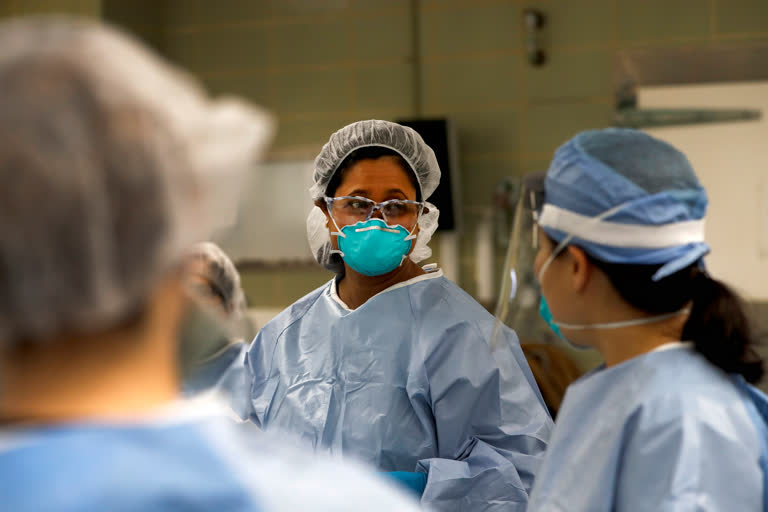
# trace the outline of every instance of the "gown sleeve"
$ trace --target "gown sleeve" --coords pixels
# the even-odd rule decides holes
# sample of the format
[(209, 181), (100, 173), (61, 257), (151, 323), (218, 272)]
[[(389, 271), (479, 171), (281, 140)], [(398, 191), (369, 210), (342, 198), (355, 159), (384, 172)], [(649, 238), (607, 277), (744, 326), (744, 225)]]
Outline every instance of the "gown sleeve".
[(504, 343), (495, 351), (490, 350), (490, 332), (470, 320), (424, 326), (425, 332), (437, 333), (425, 358), (425, 367), (438, 444), (439, 457), (419, 461), (417, 469), (429, 475), (421, 503), (442, 511), (477, 510), (524, 511), (536, 472), (541, 464), (553, 424), (527, 366), (514, 331), (503, 328)]
[(217, 386), (219, 390), (229, 397), (229, 402), (233, 412), (243, 420), (252, 422), (260, 427), (263, 426), (264, 415), (269, 405), (272, 395), (270, 389), (274, 390), (277, 383), (275, 379), (268, 379), (271, 364), (270, 357), (275, 344), (277, 336), (268, 324), (257, 335), (249, 347), (243, 348), (236, 358), (223, 375)]

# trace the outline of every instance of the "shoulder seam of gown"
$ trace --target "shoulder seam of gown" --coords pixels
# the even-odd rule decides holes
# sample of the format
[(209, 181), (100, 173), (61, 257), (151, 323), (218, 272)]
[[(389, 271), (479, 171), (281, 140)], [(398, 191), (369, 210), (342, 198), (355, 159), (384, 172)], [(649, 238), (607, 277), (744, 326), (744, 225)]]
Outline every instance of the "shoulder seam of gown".
[[(484, 339), (484, 335), (481, 328), (475, 319), (469, 320), (463, 319), (461, 323), (465, 322), (472, 325), (473, 329), (480, 339)], [(454, 318), (460, 318), (460, 315), (455, 313), (460, 313), (448, 303), (444, 296), (441, 296), (441, 300), (445, 302), (452, 309), (455, 314)], [(441, 283), (441, 287), (447, 290), (447, 287), (445, 283)], [(485, 310), (479, 303), (476, 305)], [(464, 297), (461, 297), (465, 302), (468, 300)]]

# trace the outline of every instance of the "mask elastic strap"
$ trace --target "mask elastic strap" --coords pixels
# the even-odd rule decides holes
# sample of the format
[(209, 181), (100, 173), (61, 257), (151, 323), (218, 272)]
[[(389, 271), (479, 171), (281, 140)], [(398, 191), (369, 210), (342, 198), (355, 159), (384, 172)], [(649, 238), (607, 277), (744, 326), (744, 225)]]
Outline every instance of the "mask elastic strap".
[[(418, 235), (414, 233), (419, 225), (419, 221), (421, 216), (419, 216), (419, 218), (412, 229), (409, 233), (404, 239), (406, 241), (410, 241), (416, 239), (417, 239)], [(409, 254), (404, 254), (399, 265), (402, 265), (404, 261), (408, 258)]]
[(603, 323), (593, 324), (571, 324), (560, 322), (552, 322), (559, 327), (571, 330), (613, 329), (649, 324), (659, 322), (690, 313), (690, 308), (685, 308), (675, 312), (649, 317), (623, 321)]
[(417, 221), (407, 237), (404, 240), (408, 241), (413, 240), (418, 238), (418, 234), (415, 234), (416, 229), (419, 227), (420, 221), (423, 216), (423, 213), (419, 213), (417, 220)]
[[(346, 238), (345, 234), (341, 232), (341, 230), (338, 226), (332, 214), (329, 211), (329, 215), (336, 229), (336, 232), (331, 232), (331, 235), (339, 237)], [(343, 259), (344, 255), (343, 251), (335, 249), (330, 250), (330, 254), (339, 254)]]
[[(542, 266), (537, 277), (538, 277), (539, 283), (542, 283), (542, 279), (545, 272), (554, 260), (567, 246), (574, 237), (575, 239), (575, 234), (568, 234), (556, 247), (555, 249)], [(595, 217), (593, 217), (583, 223), (582, 226), (588, 226), (611, 216), (624, 208), (630, 204), (630, 202), (625, 202), (610, 209), (602, 213)]]
[(336, 232), (331, 232), (331, 235), (335, 235), (334, 236), (346, 238), (345, 234), (341, 232), (341, 230), (338, 226), (332, 214), (328, 213), (336, 229)]
[(416, 229), (419, 225), (418, 219), (417, 221), (413, 228), (409, 233), (403, 240), (408, 241), (416, 239), (419, 235), (415, 234)]

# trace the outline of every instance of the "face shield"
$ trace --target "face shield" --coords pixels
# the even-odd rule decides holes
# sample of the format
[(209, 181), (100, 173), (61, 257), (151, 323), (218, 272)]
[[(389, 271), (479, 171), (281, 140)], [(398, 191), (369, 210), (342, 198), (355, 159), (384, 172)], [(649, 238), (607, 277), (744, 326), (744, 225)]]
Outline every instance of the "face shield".
[(509, 240), (502, 270), (502, 281), (495, 309), (496, 322), (492, 342), (494, 351), (498, 346), (498, 342), (503, 338), (498, 334), (504, 323), (516, 331), (521, 342), (532, 340), (541, 341), (554, 341), (554, 337), (539, 316), (539, 306), (540, 292), (534, 269), (534, 263), (538, 249), (537, 216), (544, 203), (544, 186), (545, 172), (526, 175), (517, 191), (513, 191), (513, 200), (510, 208), (513, 213), (510, 225)]

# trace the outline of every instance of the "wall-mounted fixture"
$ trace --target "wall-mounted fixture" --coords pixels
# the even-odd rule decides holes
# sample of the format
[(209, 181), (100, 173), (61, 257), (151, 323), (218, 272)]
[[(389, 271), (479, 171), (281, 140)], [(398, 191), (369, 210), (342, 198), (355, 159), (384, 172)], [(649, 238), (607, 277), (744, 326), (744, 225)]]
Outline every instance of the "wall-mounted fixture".
[(720, 109), (700, 108), (639, 108), (637, 97), (637, 88), (674, 85), (764, 81), (768, 80), (768, 68), (764, 64), (768, 58), (768, 43), (746, 46), (726, 46), (642, 48), (630, 49), (619, 52), (614, 70), (614, 82), (616, 89), (616, 110), (614, 118), (614, 125), (623, 127), (644, 128), (695, 124), (759, 120), (763, 114), (759, 109), (743, 108)]
[(630, 83), (625, 83), (618, 89), (616, 109), (614, 116), (614, 126), (639, 129), (644, 128), (710, 123), (759, 120), (763, 115), (759, 109), (713, 109), (691, 108), (638, 108), (636, 88)]
[(545, 24), (546, 19), (544, 15), (539, 9), (528, 8), (523, 11), (523, 15), (526, 34), (526, 45), (528, 62), (532, 65), (537, 67), (543, 65), (546, 61), (546, 54), (542, 47), (542, 30)]

